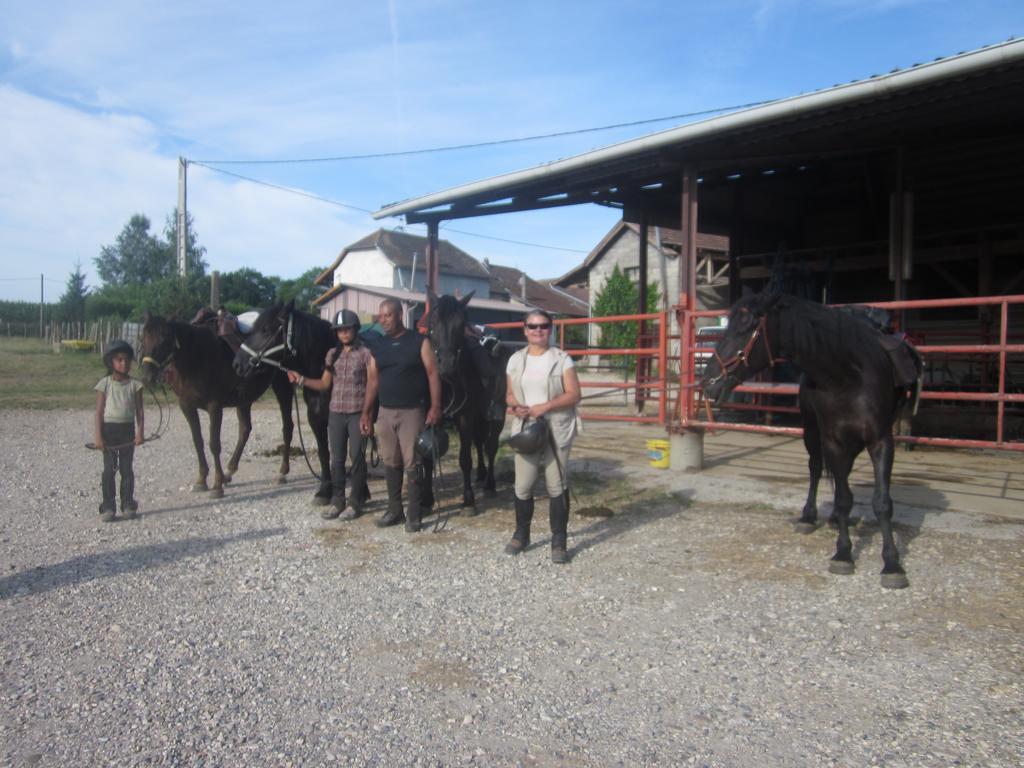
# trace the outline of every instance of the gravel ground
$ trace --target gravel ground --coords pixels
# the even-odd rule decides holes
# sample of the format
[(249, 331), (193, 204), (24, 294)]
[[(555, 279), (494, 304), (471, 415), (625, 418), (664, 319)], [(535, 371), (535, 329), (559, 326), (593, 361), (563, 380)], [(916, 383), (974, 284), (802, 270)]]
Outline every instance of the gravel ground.
[[(185, 423), (178, 412), (166, 437), (139, 450), (136, 460), (142, 519), (101, 525), (96, 514), (100, 458), (81, 446), (90, 438), (90, 412), (2, 412), (0, 544), (0, 759), (3, 765), (406, 766), (1019, 766), (1024, 756), (1021, 526), (975, 526), (954, 532), (904, 524), (898, 527), (912, 587), (893, 593), (878, 586), (880, 537), (867, 521), (855, 533), (860, 566), (853, 577), (832, 577), (825, 571), (834, 536), (826, 528), (804, 538), (791, 531), (792, 495), (682, 477), (644, 467), (644, 456), (616, 458), (618, 441), (589, 432), (572, 466), (582, 506), (600, 502), (614, 511), (614, 517), (574, 516), (570, 523), (570, 565), (550, 564), (544, 503), (531, 550), (515, 559), (501, 553), (513, 525), (508, 487), (475, 518), (451, 517), (442, 531), (413, 534), (373, 526), (384, 490), (375, 478), (373, 514), (351, 523), (324, 522), (310, 504), (314, 487), (300, 459), (287, 486), (271, 485), (277, 461), (265, 455), (278, 441), (274, 413), (258, 410), (251, 445), (223, 500), (188, 491), (196, 469)], [(233, 441), (234, 419), (227, 417), (224, 434)]]

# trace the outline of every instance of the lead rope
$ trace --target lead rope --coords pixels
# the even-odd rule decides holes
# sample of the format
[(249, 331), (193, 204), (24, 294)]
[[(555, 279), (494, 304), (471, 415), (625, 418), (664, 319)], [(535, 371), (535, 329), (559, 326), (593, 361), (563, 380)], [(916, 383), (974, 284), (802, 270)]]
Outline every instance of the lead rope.
[[(158, 397), (155, 387), (143, 383), (144, 390), (152, 397), (158, 411), (158, 421), (157, 426), (150, 436), (144, 438), (143, 444), (159, 439), (169, 429), (170, 419), (170, 412), (169, 403), (165, 415), (165, 410)], [(103, 451), (115, 451), (135, 445), (134, 441), (132, 441), (110, 446), (104, 446)], [(102, 450), (93, 442), (87, 442), (84, 447), (91, 450)], [(165, 389), (161, 383), (161, 390), (164, 396), (169, 401)]]

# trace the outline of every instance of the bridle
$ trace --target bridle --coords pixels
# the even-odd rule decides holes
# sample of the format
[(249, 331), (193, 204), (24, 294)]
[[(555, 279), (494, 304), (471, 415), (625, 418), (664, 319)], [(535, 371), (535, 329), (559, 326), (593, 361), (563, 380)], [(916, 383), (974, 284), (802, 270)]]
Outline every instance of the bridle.
[(140, 361), (142, 365), (150, 364), (157, 368), (154, 380), (173, 362), (175, 351), (180, 349), (180, 342), (176, 334), (172, 331), (173, 337), (173, 348), (161, 362), (149, 355), (143, 356)]
[[(243, 342), (239, 349), (245, 352), (250, 356), (252, 366), (256, 367), (265, 364), (282, 370), (286, 370), (280, 361), (274, 360), (271, 356), (283, 351), (293, 356), (297, 353), (293, 343), (293, 316), (290, 312), (288, 316), (287, 325), (278, 325), (277, 329), (267, 340), (260, 350), (254, 350), (248, 344)], [(271, 346), (279, 336), (282, 340), (281, 343)]]
[(761, 315), (758, 324), (751, 334), (743, 348), (730, 358), (722, 360), (716, 347), (713, 351), (713, 355), (720, 367), (720, 373), (707, 381), (704, 386), (709, 386), (733, 375), (742, 366), (749, 366), (749, 358), (754, 346), (759, 338), (763, 339), (765, 351), (768, 357), (769, 367), (773, 367), (777, 362), (782, 362), (782, 358), (776, 357), (772, 352), (768, 336), (766, 323), (767, 315)]

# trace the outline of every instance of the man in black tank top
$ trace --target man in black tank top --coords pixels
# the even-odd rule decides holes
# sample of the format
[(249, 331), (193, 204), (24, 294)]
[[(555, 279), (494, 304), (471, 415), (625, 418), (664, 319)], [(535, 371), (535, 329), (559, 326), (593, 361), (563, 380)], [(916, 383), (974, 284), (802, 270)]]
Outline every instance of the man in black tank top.
[[(421, 526), (423, 483), (420, 470), (421, 461), (414, 448), (417, 437), (426, 424), (441, 424), (441, 382), (429, 340), (403, 325), (401, 303), (394, 299), (387, 299), (380, 304), (378, 320), (385, 333), (372, 347), (373, 358), (369, 366), (366, 402), (372, 404), (376, 397), (380, 406), (376, 424), (381, 459), (384, 464), (388, 491), (388, 510), (376, 523), (381, 527), (393, 525), (405, 519), (407, 532), (419, 531)], [(360, 423), (363, 434), (372, 434), (372, 408), (364, 410)], [(404, 515), (402, 505), (403, 468), (407, 485), (408, 504)]]

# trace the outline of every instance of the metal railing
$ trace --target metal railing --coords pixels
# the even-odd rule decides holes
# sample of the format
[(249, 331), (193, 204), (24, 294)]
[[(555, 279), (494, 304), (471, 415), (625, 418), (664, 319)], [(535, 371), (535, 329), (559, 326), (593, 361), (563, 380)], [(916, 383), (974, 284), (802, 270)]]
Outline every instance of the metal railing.
[[(1008, 440), (1006, 427), (1008, 406), (1024, 405), (1024, 391), (1008, 391), (1008, 371), (1011, 355), (1024, 355), (1024, 343), (1010, 343), (1022, 334), (1010, 334), (1010, 307), (1024, 307), (1024, 295), (880, 302), (869, 305), (893, 311), (899, 319), (903, 310), (934, 309), (989, 306), (998, 308), (998, 343), (914, 343), (927, 365), (941, 355), (968, 356), (997, 362), (986, 391), (971, 391), (960, 386), (955, 389), (936, 389), (925, 386), (921, 394), (922, 402), (978, 403), (995, 405), (995, 434), (993, 440), (897, 434), (896, 440), (904, 443), (959, 448), (983, 448), (1018, 451), (1024, 451), (1024, 440)], [(801, 428), (768, 425), (713, 422), (702, 419), (698, 407), (699, 392), (697, 388), (695, 326), (698, 318), (721, 317), (725, 311), (693, 310), (677, 308), (682, 339), (680, 365), (680, 401), (678, 426), (683, 429), (730, 430), (802, 436)], [(797, 395), (797, 384), (758, 382), (745, 382), (734, 390), (761, 398)], [(798, 413), (798, 407), (754, 403), (731, 403), (730, 408), (768, 413)], [(936, 331), (935, 335), (944, 335), (950, 331)], [(912, 328), (907, 334), (914, 340)]]

